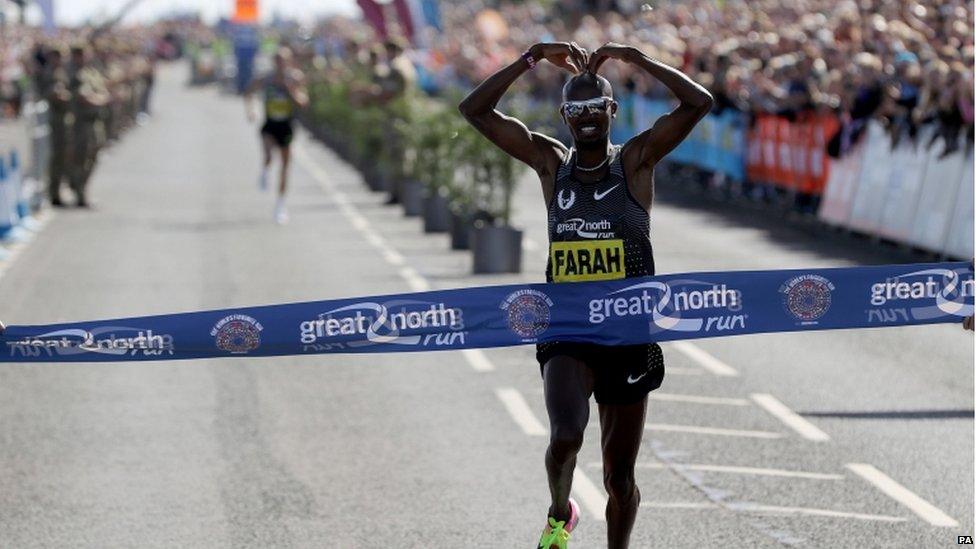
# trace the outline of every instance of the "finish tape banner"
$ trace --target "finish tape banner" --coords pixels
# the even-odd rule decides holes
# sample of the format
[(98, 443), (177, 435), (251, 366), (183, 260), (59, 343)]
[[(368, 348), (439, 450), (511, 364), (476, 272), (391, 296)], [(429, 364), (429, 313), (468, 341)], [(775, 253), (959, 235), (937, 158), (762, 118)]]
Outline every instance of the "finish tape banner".
[(825, 269), (750, 271), (677, 274), (594, 282), (494, 286), (242, 308), (62, 324), (9, 327), (0, 338), (0, 362), (80, 362), (131, 361), (349, 353), (411, 352), (509, 346), (559, 340), (619, 345), (763, 333), (954, 323), (973, 313), (974, 279), (970, 263), (942, 263)]

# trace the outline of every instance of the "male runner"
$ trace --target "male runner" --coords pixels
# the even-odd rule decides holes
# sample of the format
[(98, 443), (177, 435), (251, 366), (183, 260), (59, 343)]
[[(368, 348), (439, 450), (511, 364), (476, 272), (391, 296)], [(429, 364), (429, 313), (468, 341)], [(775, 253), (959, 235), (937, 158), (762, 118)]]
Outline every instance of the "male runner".
[[(535, 169), (540, 178), (548, 213), (550, 257), (546, 272), (547, 281), (566, 282), (648, 276), (655, 273), (649, 230), (649, 212), (653, 196), (653, 172), (656, 163), (680, 143), (711, 107), (713, 99), (707, 91), (680, 72), (649, 57), (636, 48), (610, 42), (589, 55), (574, 43), (542, 43), (532, 46), (518, 60), (487, 78), (458, 105), (467, 120), (498, 147)], [(661, 385), (664, 373), (663, 353), (657, 344), (612, 347), (565, 342), (538, 344), (537, 357), (541, 369), (550, 424), (550, 439), (545, 460), (552, 500), (539, 548), (566, 548), (570, 533), (579, 520), (579, 507), (569, 498), (573, 474), (589, 416), (589, 397), (594, 394), (599, 408), (605, 487), (609, 495), (606, 512), (609, 548), (627, 548), (641, 497), (634, 479), (634, 467), (642, 437), (648, 393)], [(609, 127), (617, 109), (609, 82), (595, 73), (608, 58), (632, 64), (664, 83), (681, 102), (677, 108), (622, 146), (609, 143)], [(574, 147), (568, 149), (553, 138), (528, 130), (523, 123), (496, 110), (497, 103), (514, 81), (544, 59), (575, 74), (564, 86), (561, 114), (571, 133)], [(579, 263), (580, 251), (592, 258), (600, 254), (606, 261)]]
[(271, 74), (254, 80), (245, 92), (245, 98), (248, 120), (254, 121), (255, 115), (251, 99), (253, 93), (261, 88), (264, 95), (265, 121), (260, 130), (264, 153), (264, 160), (259, 182), (260, 188), (266, 191), (268, 171), (272, 158), (272, 151), (276, 146), (280, 152), (281, 164), (279, 190), (273, 217), (278, 224), (287, 223), (288, 216), (284, 201), (287, 184), (287, 173), (290, 157), (290, 144), (294, 134), (293, 125), (295, 107), (303, 108), (309, 103), (304, 84), (304, 76), (299, 69), (292, 66), (292, 53), (287, 47), (280, 47), (274, 57), (274, 69)]

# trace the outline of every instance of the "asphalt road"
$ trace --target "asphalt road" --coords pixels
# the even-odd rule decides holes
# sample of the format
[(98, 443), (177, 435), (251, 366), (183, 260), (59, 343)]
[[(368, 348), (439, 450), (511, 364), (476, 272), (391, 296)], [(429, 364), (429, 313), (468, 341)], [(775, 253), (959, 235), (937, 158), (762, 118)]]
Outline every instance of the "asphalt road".
[[(544, 473), (545, 413), (532, 347), (462, 353), (229, 359), (172, 363), (0, 366), (0, 547), (532, 547), (543, 524), (548, 499)], [(956, 545), (956, 535), (973, 535), (973, 338), (956, 326), (751, 336), (666, 345), (669, 375), (652, 400), (638, 474), (643, 499), (632, 547), (939, 547)], [(541, 280), (545, 235), (541, 194), (530, 176), (519, 186), (516, 215), (528, 236), (524, 275), (473, 277), (468, 254), (448, 251), (446, 235), (423, 235), (419, 224), (366, 190), (357, 173), (303, 133), (297, 138), (289, 225), (272, 224), (273, 195), (257, 190), (258, 128), (246, 123), (241, 102), (211, 89), (186, 89), (183, 66), (161, 69), (154, 118), (105, 152), (92, 184), (97, 211), (57, 211), (36, 238), (0, 266), (0, 318), (11, 324), (43, 323), (523, 281)], [(917, 261), (917, 257), (839, 235), (789, 225), (774, 216), (717, 205), (663, 183), (652, 216), (652, 232), (659, 272), (837, 266)], [(585, 510), (572, 547), (604, 546), (597, 425), (592, 424), (580, 458), (575, 491)]]

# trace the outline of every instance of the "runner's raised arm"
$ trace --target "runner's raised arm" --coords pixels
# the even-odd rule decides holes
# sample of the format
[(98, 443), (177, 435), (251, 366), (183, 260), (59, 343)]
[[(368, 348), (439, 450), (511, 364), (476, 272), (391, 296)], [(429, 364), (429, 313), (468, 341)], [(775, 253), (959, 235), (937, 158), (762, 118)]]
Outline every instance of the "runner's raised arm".
[(711, 110), (714, 100), (709, 92), (686, 75), (671, 67), (646, 55), (637, 48), (614, 43), (607, 43), (592, 54), (589, 60), (588, 70), (595, 73), (607, 59), (616, 59), (639, 67), (668, 87), (680, 102), (679, 106), (671, 112), (660, 117), (654, 125), (631, 139), (625, 148), (624, 154), (626, 159), (632, 155), (628, 149), (635, 148), (637, 154), (635, 167), (652, 166), (677, 146), (691, 131), (697, 123), (702, 118)]
[(474, 127), (497, 146), (512, 156), (532, 167), (541, 175), (554, 172), (568, 150), (555, 139), (530, 130), (519, 120), (499, 112), (496, 106), (509, 87), (524, 73), (534, 67), (537, 62), (544, 59), (575, 74), (582, 72), (586, 68), (587, 59), (586, 52), (574, 43), (540, 43), (532, 46), (516, 61), (494, 73), (473, 90), (459, 105), (459, 111)]

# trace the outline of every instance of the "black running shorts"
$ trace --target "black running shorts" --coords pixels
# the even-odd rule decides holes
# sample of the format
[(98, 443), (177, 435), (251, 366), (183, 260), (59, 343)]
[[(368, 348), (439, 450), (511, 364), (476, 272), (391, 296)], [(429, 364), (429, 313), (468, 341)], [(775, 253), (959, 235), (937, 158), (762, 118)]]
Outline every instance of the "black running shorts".
[(294, 133), (291, 121), (287, 120), (267, 120), (261, 128), (260, 134), (270, 136), (279, 147), (286, 147), (291, 143)]
[(662, 384), (665, 371), (662, 349), (657, 343), (621, 346), (605, 346), (585, 343), (567, 342), (548, 342), (537, 345), (536, 358), (540, 365), (540, 372), (544, 372), (545, 364), (555, 356), (567, 356), (580, 360), (591, 369), (594, 379), (594, 397), (599, 404), (620, 405), (631, 404), (639, 401)]

